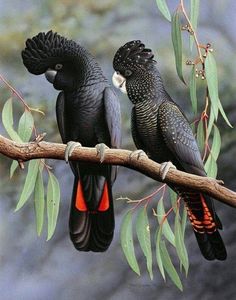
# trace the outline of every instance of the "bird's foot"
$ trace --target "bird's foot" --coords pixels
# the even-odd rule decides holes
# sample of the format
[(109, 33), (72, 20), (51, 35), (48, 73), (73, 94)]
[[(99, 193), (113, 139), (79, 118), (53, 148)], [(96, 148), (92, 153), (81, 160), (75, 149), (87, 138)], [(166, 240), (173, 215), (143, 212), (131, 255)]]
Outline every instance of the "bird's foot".
[(161, 163), (160, 171), (160, 175), (162, 179), (163, 180), (164, 180), (167, 174), (171, 168), (174, 169), (176, 169), (176, 166), (171, 163), (173, 162), (169, 161), (167, 162), (165, 162)]
[(129, 159), (133, 159), (131, 158), (136, 157), (138, 161), (141, 157), (147, 158), (148, 157), (147, 155), (143, 150), (139, 149), (138, 150), (132, 151), (129, 156)]
[(98, 155), (100, 159), (100, 163), (102, 163), (104, 161), (105, 157), (105, 153), (106, 149), (110, 149), (109, 148), (106, 144), (102, 143), (100, 143), (95, 146), (95, 147), (97, 151), (97, 155)]
[(69, 158), (72, 154), (72, 153), (76, 147), (82, 147), (82, 146), (79, 142), (71, 141), (69, 143), (68, 141), (65, 151), (65, 160), (67, 164), (69, 160)]

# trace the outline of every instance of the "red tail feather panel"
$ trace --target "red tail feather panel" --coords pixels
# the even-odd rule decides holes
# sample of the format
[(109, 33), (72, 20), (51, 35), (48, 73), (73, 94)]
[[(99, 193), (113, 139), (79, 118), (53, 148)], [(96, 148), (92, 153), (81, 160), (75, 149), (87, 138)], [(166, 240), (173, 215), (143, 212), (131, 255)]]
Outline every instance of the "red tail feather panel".
[(86, 211), (88, 210), (87, 207), (84, 197), (81, 183), (79, 181), (78, 184), (76, 196), (76, 199), (75, 204), (76, 208), (80, 211)]
[(98, 211), (105, 211), (109, 209), (109, 196), (107, 182), (105, 182), (104, 187), (104, 188), (101, 200), (99, 206)]

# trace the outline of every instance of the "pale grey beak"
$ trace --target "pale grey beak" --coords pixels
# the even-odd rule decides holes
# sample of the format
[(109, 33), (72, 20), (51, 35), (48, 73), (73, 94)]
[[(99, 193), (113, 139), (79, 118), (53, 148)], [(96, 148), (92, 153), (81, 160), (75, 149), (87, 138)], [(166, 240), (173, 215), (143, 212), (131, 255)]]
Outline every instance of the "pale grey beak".
[(45, 76), (48, 81), (53, 84), (57, 73), (57, 71), (50, 69), (49, 69), (45, 72)]
[(112, 77), (112, 81), (115, 87), (119, 89), (124, 93), (127, 94), (126, 85), (126, 80), (122, 75), (118, 74), (116, 73), (118, 72), (114, 72), (113, 76)]

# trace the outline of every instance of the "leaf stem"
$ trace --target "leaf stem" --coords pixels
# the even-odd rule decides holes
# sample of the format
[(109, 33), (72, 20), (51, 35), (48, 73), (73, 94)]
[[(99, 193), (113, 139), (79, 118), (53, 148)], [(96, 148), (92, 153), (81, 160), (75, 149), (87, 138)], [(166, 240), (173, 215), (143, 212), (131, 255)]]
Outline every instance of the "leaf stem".
[(190, 20), (186, 12), (184, 4), (184, 0), (180, 0), (180, 7), (184, 16), (185, 17), (189, 27), (191, 29), (191, 33), (194, 39), (196, 46), (199, 57), (200, 60), (203, 66), (204, 66), (204, 59), (201, 52), (201, 47), (202, 49), (200, 42), (199, 44), (198, 40), (195, 30), (194, 30)]

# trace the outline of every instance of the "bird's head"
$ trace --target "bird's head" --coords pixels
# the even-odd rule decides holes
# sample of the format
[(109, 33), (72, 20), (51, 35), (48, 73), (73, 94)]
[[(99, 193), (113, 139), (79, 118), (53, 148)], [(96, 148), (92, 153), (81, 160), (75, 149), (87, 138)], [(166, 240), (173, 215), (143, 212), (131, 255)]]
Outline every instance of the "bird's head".
[(48, 81), (54, 85), (55, 89), (60, 90), (74, 90), (78, 86), (79, 76), (84, 72), (83, 68), (83, 64), (81, 60), (81, 48), (76, 42), (67, 39), (54, 32), (50, 31), (46, 33), (41, 32), (32, 38), (26, 40), (26, 48), (22, 52), (23, 63), (30, 73), (37, 75), (43, 74), (44, 73)]
[(137, 79), (141, 76), (144, 78), (147, 73), (152, 69), (156, 62), (154, 59), (154, 55), (151, 49), (147, 49), (143, 43), (139, 40), (135, 40), (127, 43), (123, 46), (119, 48), (114, 57), (113, 65), (115, 72), (112, 79), (113, 83), (116, 87), (121, 89), (122, 92), (127, 93), (127, 85), (133, 85), (135, 81), (137, 84)]

